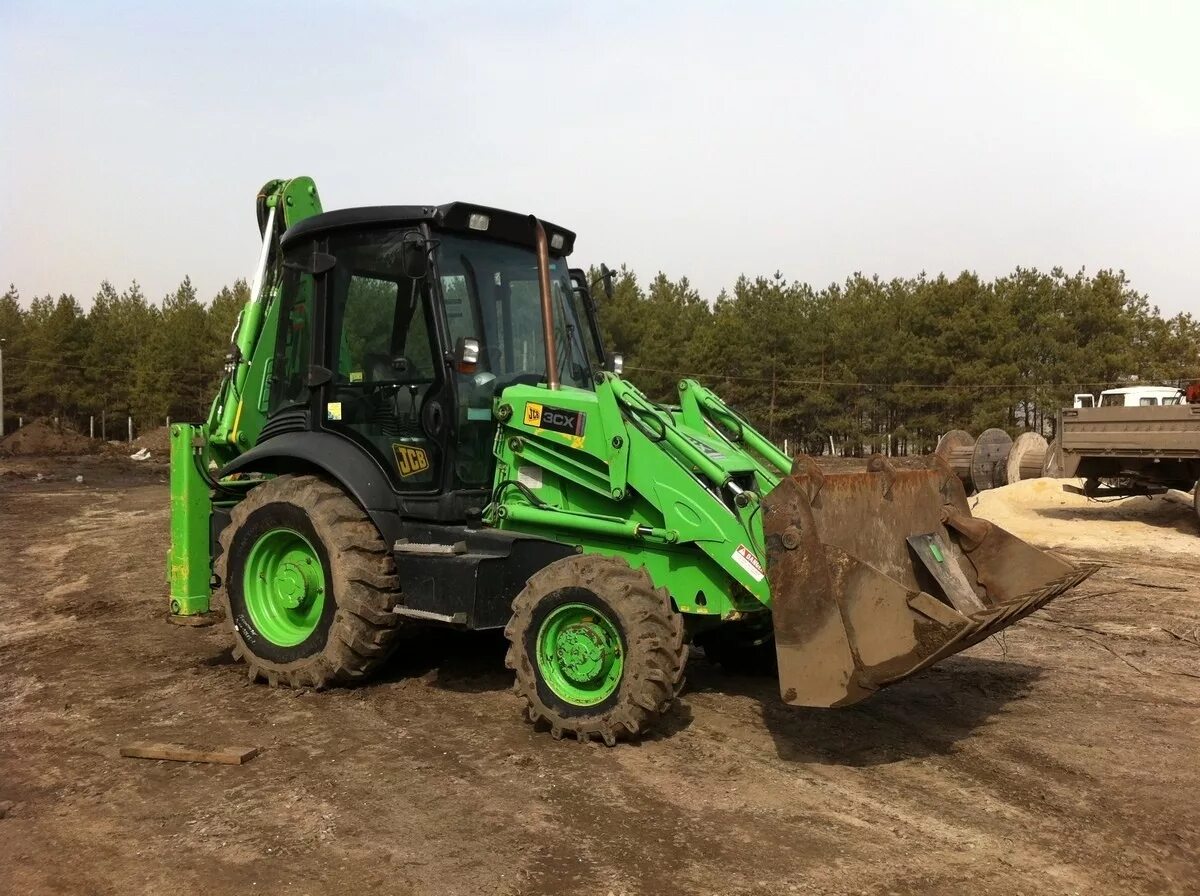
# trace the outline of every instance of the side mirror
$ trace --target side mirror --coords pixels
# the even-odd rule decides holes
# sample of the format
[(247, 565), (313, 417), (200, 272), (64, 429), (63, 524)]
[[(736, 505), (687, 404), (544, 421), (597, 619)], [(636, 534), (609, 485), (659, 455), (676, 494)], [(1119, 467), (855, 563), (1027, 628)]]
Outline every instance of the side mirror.
[(616, 273), (608, 268), (607, 265), (602, 263), (600, 267), (601, 277), (606, 298), (611, 301), (614, 294), (613, 280)]
[(600, 266), (600, 276), (589, 284), (587, 284), (584, 272), (580, 269), (572, 269), (572, 281), (575, 285), (575, 289), (584, 294), (595, 304), (592, 298), (593, 292), (597, 284), (602, 284), (605, 295), (610, 302), (614, 294), (613, 282), (616, 272), (610, 269), (603, 262)]
[(479, 341), (475, 338), (465, 337), (459, 337), (456, 341), (454, 355), (454, 359), (456, 371), (463, 374), (473, 374), (477, 371), (481, 349)]
[(622, 354), (618, 353), (609, 353), (606, 362), (605, 366), (607, 370), (619, 376), (623, 374), (623, 367), (624, 363)]
[(419, 280), (424, 278), (429, 271), (428, 247), (425, 240), (418, 235), (406, 235), (401, 244), (401, 255), (400, 264), (402, 273), (409, 278)]

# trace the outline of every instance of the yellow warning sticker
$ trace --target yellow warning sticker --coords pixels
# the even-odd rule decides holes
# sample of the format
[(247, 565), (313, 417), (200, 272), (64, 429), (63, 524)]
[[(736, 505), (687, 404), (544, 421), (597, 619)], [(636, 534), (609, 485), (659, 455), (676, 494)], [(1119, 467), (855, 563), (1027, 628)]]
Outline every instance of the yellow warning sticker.
[(329, 402), (327, 405), (327, 419), (330, 421), (340, 421), (342, 418), (342, 402)]
[(359, 383), (363, 382), (363, 373), (360, 369), (359, 371), (349, 371), (349, 383)]
[(430, 464), (427, 451), (423, 448), (403, 443), (393, 443), (392, 446), (398, 470), (401, 476), (406, 478), (424, 472), (430, 468)]

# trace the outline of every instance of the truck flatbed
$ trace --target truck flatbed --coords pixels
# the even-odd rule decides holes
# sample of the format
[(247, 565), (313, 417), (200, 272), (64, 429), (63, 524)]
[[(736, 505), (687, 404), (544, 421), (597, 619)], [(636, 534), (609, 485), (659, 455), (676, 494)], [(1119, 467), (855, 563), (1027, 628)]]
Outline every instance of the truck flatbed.
[(1183, 404), (1162, 406), (1071, 408), (1060, 410), (1057, 444), (1058, 458), (1064, 478), (1084, 478), (1087, 482), (1081, 492), (1092, 496), (1130, 494), (1157, 494), (1171, 488), (1192, 492), (1200, 475), (1200, 405)]

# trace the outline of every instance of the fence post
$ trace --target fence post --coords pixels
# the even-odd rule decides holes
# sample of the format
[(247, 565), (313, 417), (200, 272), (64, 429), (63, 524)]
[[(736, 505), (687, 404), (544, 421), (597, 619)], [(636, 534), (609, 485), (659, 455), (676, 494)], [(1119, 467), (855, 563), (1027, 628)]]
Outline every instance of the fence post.
[(132, 419), (131, 415), (127, 417), (128, 441), (131, 444), (133, 440), (133, 426)]
[(94, 431), (94, 415), (89, 416), (89, 438), (93, 439), (95, 438)]

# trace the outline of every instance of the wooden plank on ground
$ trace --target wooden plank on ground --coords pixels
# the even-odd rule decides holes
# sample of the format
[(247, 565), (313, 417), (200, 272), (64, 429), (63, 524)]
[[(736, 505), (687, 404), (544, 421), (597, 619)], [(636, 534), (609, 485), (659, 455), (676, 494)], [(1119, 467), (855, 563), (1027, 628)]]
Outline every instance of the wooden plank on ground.
[(238, 765), (243, 764), (257, 755), (260, 750), (256, 747), (224, 747), (213, 750), (198, 749), (172, 743), (139, 742), (122, 746), (120, 752), (121, 757), (161, 760)]

